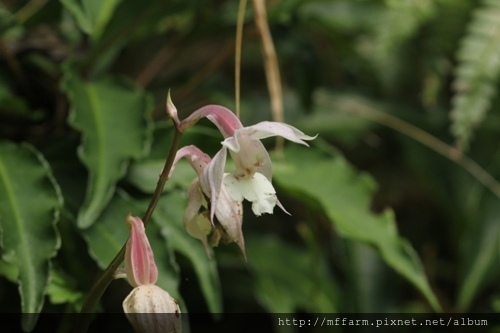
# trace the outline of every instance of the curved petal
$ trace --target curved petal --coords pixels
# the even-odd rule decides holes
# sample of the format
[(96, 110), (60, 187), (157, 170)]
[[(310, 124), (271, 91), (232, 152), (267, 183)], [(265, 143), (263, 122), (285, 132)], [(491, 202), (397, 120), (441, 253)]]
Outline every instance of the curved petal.
[(304, 140), (311, 140), (316, 139), (317, 135), (313, 137), (305, 134), (296, 128), (290, 125), (284, 123), (276, 122), (264, 121), (257, 124), (251, 126), (245, 127), (236, 131), (235, 136), (241, 135), (245, 135), (249, 136), (252, 140), (258, 140), (274, 136), (280, 136), (290, 141), (308, 146), (308, 145)]
[(243, 235), (242, 229), (243, 215), (243, 210), (241, 202), (233, 200), (230, 196), (225, 187), (222, 187), (217, 205), (216, 214), (217, 219), (227, 235), (229, 236), (230, 240), (235, 242), (238, 245), (246, 260), (246, 254)]
[(211, 160), (209, 156), (201, 151), (199, 148), (193, 145), (189, 145), (181, 148), (177, 152), (171, 169), (168, 178), (170, 178), (174, 170), (176, 165), (180, 159), (185, 158), (188, 160), (192, 167), (198, 175), (202, 172), (205, 167), (209, 164)]
[(221, 189), (224, 176), (224, 171), (227, 153), (227, 150), (224, 146), (214, 157), (207, 167), (204, 168), (200, 176), (200, 181), (201, 187), (204, 192), (210, 199), (210, 219), (213, 225), (213, 219), (217, 205), (219, 194)]
[(232, 136), (235, 130), (243, 127), (240, 121), (232, 111), (222, 106), (218, 105), (209, 105), (202, 107), (195, 111), (178, 125), (178, 131), (184, 132), (188, 128), (192, 126), (202, 118), (205, 117), (215, 124), (223, 135), (225, 137)]

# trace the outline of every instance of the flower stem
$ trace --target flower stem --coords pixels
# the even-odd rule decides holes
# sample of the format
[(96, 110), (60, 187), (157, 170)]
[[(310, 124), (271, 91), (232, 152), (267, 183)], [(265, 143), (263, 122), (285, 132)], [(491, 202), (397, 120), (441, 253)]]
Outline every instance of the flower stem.
[[(124, 260), (125, 250), (125, 244), (120, 251), (95, 282), (86, 298), (76, 322), (75, 329), (75, 333), (83, 333), (87, 332), (93, 314), (98, 303), (107, 287), (114, 278), (114, 274)], [(143, 218), (144, 225), (146, 226), (157, 204), (162, 193), (174, 161), (182, 133), (174, 125), (175, 133), (171, 145), (169, 153), (166, 159), (165, 164), (161, 173), (153, 196)]]

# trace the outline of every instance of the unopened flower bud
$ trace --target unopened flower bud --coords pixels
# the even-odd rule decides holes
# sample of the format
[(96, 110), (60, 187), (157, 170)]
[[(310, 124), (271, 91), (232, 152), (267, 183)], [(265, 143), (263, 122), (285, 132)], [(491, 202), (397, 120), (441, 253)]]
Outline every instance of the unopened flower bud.
[(133, 289), (123, 302), (123, 309), (129, 321), (137, 332), (152, 333), (158, 332), (165, 333), (180, 333), (182, 329), (179, 306), (169, 293), (157, 286), (152, 285), (141, 285)]
[(177, 110), (171, 99), (170, 92), (170, 90), (169, 89), (167, 96), (166, 107), (167, 113), (170, 118), (174, 120), (175, 124), (178, 125), (180, 121), (179, 120)]
[(158, 271), (155, 263), (153, 251), (152, 250), (146, 234), (143, 221), (138, 217), (134, 217), (129, 214), (127, 217), (127, 222), (130, 229), (130, 236), (126, 244), (125, 265), (125, 271), (130, 284), (135, 287), (139, 285), (153, 284), (156, 282), (158, 275)]

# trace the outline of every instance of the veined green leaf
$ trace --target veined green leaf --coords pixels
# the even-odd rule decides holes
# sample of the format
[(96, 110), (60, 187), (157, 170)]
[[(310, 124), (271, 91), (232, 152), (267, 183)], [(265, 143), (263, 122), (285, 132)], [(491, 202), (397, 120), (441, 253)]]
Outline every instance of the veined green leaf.
[(409, 242), (398, 236), (395, 220), (392, 211), (388, 210), (377, 216), (370, 211), (370, 201), (375, 185), (373, 180), (368, 174), (357, 174), (353, 169), (340, 155), (325, 157), (313, 149), (294, 148), (286, 151), (287, 165), (275, 164), (275, 179), (284, 187), (307, 196), (318, 203), (332, 222), (337, 232), (343, 237), (368, 244), (374, 246), (386, 263), (410, 282), (424, 295), (434, 310), (441, 311), (440, 306), (435, 295), (430, 287), (419, 258)]
[(145, 92), (130, 84), (114, 78), (108, 78), (95, 82), (84, 82), (73, 73), (68, 71), (61, 85), (71, 99), (72, 111), (70, 118), (70, 125), (82, 132), (83, 139), (78, 155), (89, 171), (89, 178), (85, 201), (80, 209), (77, 221), (79, 227), (84, 228), (91, 226), (112, 197), (116, 182), (125, 175), (127, 163), (131, 159), (141, 157), (149, 147), (151, 134), (151, 127), (147, 116), (151, 103), (149, 96)]
[(476, 10), (468, 28), (468, 32), (464, 37), (457, 53), (458, 64), (456, 70), (456, 78), (453, 84), (455, 94), (452, 100), (453, 108), (451, 115), (452, 124), (451, 129), (461, 148), (467, 148), (474, 130), (483, 120), (497, 91), (497, 83), (500, 70), (500, 2), (496, 1), (486, 0), (480, 8)]
[(96, 0), (60, 0), (64, 6), (75, 18), (82, 31), (92, 36), (93, 39), (98, 39), (101, 35), (104, 29), (111, 18), (115, 9), (122, 0), (110, 0), (106, 1)]
[(34, 149), (26, 145), (16, 145), (1, 141), (0, 146), (0, 243), (2, 260), (17, 267), (19, 288), (24, 316), (22, 322), (23, 329), (30, 330), (34, 327), (37, 317), (43, 306), (44, 298), (49, 280), (50, 259), (54, 257), (60, 245), (60, 239), (55, 225), (58, 219), (63, 200), (59, 189), (43, 156)]

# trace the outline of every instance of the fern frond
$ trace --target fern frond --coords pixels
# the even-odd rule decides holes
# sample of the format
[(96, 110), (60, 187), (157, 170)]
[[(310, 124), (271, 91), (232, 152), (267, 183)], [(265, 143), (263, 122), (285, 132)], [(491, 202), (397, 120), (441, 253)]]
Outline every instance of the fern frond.
[(457, 54), (458, 63), (453, 84), (455, 94), (452, 101), (451, 121), (452, 119), (451, 132), (456, 138), (459, 149), (466, 149), (470, 142), (474, 130), (483, 120), (490, 107), (497, 90), (496, 84), (500, 70), (500, 0), (485, 0), (480, 7), (474, 12), (466, 34), (463, 38)]

